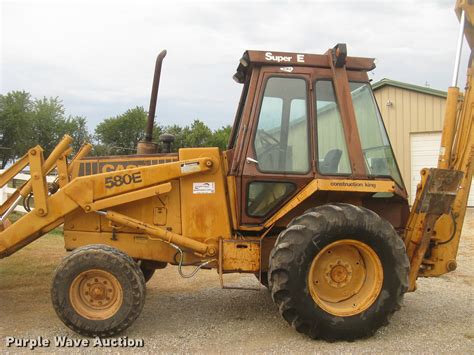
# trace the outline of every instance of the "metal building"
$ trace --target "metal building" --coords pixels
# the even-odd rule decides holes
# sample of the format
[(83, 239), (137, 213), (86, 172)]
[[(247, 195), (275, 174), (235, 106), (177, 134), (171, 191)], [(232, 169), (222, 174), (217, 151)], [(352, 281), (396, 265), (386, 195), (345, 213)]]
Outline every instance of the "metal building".
[[(420, 170), (424, 167), (435, 167), (437, 163), (445, 108), (446, 92), (426, 87), (414, 85), (387, 79), (383, 79), (372, 85), (376, 99), (386, 127), (408, 192), (412, 201), (416, 192), (416, 187), (420, 179)], [(471, 186), (470, 195), (468, 206), (474, 206), (474, 186)]]

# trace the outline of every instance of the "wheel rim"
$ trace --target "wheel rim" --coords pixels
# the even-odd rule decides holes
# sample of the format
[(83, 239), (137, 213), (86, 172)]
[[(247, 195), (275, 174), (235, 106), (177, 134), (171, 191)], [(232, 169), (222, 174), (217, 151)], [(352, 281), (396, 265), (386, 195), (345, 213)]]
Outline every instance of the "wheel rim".
[(85, 318), (92, 320), (105, 320), (115, 315), (122, 305), (123, 299), (123, 291), (119, 282), (115, 276), (107, 271), (97, 269), (93, 269), (81, 273), (72, 282), (69, 293), (71, 305), (78, 314)]
[(359, 241), (350, 239), (343, 239), (330, 244), (324, 248), (316, 255), (311, 264), (308, 276), (308, 287), (313, 300), (325, 311), (336, 316), (351, 316), (362, 312), (368, 308), (374, 303), (381, 291), (383, 280), (383, 269), (379, 257), (371, 247)]

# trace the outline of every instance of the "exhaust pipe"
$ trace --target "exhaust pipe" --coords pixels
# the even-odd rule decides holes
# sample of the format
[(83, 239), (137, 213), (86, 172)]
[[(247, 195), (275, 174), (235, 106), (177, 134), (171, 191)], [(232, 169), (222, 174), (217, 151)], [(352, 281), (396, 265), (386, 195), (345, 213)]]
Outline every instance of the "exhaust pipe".
[(156, 61), (153, 81), (149, 108), (147, 121), (147, 125), (145, 133), (145, 140), (138, 143), (137, 150), (137, 154), (152, 154), (157, 152), (157, 144), (152, 142), (153, 136), (153, 130), (156, 108), (158, 92), (160, 80), (162, 64), (163, 60), (167, 53), (164, 49), (157, 57)]
[(151, 94), (150, 103), (148, 114), (148, 119), (146, 132), (145, 139), (146, 142), (152, 142), (154, 119), (156, 110), (156, 106), (159, 86), (161, 73), (162, 63), (168, 51), (164, 50), (158, 55), (156, 60), (155, 67), (154, 77), (153, 81)]

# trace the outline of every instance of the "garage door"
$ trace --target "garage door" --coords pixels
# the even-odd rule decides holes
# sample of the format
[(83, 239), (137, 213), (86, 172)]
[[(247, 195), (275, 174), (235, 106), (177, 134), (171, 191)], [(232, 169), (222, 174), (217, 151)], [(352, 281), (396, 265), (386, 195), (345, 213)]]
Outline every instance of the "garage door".
[[(435, 133), (421, 133), (411, 134), (410, 144), (411, 142), (411, 188), (410, 199), (412, 203), (416, 193), (416, 187), (420, 180), (420, 170), (425, 167), (437, 167), (438, 156), (441, 138), (441, 132)], [(472, 183), (468, 202), (468, 206), (473, 207), (474, 205), (474, 187)]]

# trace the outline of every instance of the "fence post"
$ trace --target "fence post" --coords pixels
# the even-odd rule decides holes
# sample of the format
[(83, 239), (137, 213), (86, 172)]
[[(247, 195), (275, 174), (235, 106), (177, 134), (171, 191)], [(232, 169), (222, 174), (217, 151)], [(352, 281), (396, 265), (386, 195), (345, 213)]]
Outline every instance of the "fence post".
[(0, 205), (1, 205), (6, 201), (7, 197), (7, 188), (6, 186), (2, 186), (4, 187), (0, 188)]
[[(7, 197), (7, 183), (6, 185), (0, 188), (0, 205), (4, 203), (6, 201)], [(4, 170), (0, 170), (0, 173), (3, 173)]]

